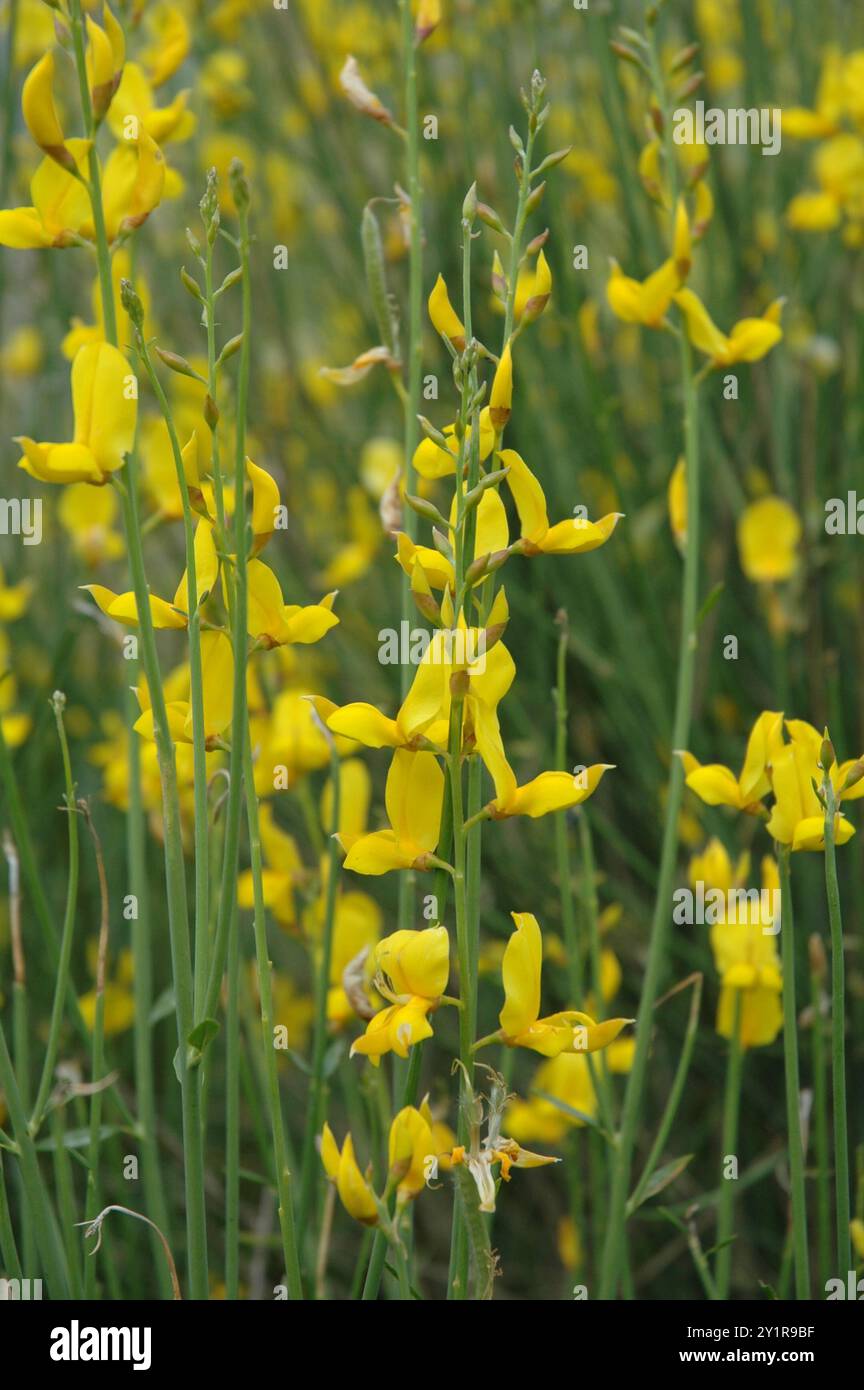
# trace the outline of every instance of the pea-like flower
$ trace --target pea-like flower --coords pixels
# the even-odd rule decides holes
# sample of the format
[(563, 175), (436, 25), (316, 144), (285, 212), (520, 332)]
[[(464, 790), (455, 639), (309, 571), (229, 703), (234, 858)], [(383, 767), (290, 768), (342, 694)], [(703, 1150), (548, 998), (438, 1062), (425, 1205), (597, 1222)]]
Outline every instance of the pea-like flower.
[(433, 753), (396, 748), (385, 785), (385, 802), (390, 828), (358, 836), (343, 834), (338, 837), (347, 852), (343, 867), (362, 874), (379, 875), (395, 869), (411, 868), (428, 869), (438, 843), (444, 791), (444, 775)]
[(506, 481), (514, 500), (520, 522), (521, 538), (512, 548), (513, 552), (531, 556), (539, 554), (573, 554), (586, 553), (606, 544), (623, 514), (610, 512), (595, 523), (575, 517), (550, 526), (545, 495), (539, 481), (518, 453), (511, 449), (503, 449), (499, 455), (501, 465), (509, 470)]
[(56, 483), (87, 482), (100, 485), (108, 481), (111, 474), (121, 468), (133, 445), (137, 412), (137, 395), (130, 390), (130, 367), (121, 352), (108, 343), (102, 342), (82, 347), (76, 355), (70, 372), (74, 420), (73, 440), (67, 443), (38, 443), (25, 435), (15, 438), (24, 453), (19, 466), (41, 482)]
[[(773, 760), (772, 782), (775, 802), (766, 828), (778, 843), (790, 846), (792, 851), (824, 851), (825, 808), (815, 790), (822, 783), (821, 751), (823, 738), (816, 729), (805, 721), (791, 720), (785, 722), (791, 741), (782, 747)], [(829, 775), (838, 807), (843, 800), (856, 799), (864, 795), (864, 780), (861, 776), (861, 760), (853, 759), (832, 765)], [(852, 825), (837, 809), (834, 819), (834, 838), (837, 845), (845, 844), (856, 832)]]
[(434, 926), (420, 931), (400, 930), (378, 942), (375, 953), (376, 973), (375, 981), (378, 992), (392, 1002), (370, 1020), (365, 1033), (352, 1044), (351, 1053), (367, 1056), (375, 1066), (379, 1065), (381, 1056), (390, 1051), (403, 1058), (407, 1057), (409, 1047), (433, 1035), (428, 1015), (439, 1007), (446, 988), (449, 975), (449, 936), (445, 926)]
[(783, 714), (765, 710), (756, 720), (749, 736), (742, 770), (737, 777), (728, 767), (719, 764), (703, 765), (690, 753), (685, 751), (680, 754), (684, 765), (686, 785), (708, 805), (723, 805), (758, 815), (762, 809), (762, 802), (771, 789), (771, 769), (783, 748), (782, 734)]
[(737, 529), (738, 550), (742, 569), (749, 580), (757, 584), (778, 582), (788, 579), (795, 573), (799, 561), (798, 550), (803, 530), (801, 521), (795, 509), (781, 497), (767, 496), (749, 505), (739, 519)]
[(709, 358), (712, 367), (726, 367), (743, 362), (754, 362), (764, 357), (783, 337), (780, 321), (784, 301), (780, 299), (774, 301), (761, 317), (747, 317), (735, 323), (728, 336), (720, 331), (710, 317), (704, 305), (695, 293), (688, 289), (681, 289), (673, 297), (684, 316), (688, 335), (692, 344)]
[(554, 1057), (564, 1052), (595, 1052), (609, 1046), (632, 1019), (617, 1018), (598, 1023), (585, 1013), (569, 1009), (540, 1019), (542, 952), (542, 936), (539, 924), (534, 914), (512, 912), (515, 929), (506, 946), (502, 967), (505, 1002), (499, 1014), (500, 1031), (481, 1041), (478, 1047), (494, 1040), (503, 1042), (510, 1047), (526, 1047), (547, 1057)]

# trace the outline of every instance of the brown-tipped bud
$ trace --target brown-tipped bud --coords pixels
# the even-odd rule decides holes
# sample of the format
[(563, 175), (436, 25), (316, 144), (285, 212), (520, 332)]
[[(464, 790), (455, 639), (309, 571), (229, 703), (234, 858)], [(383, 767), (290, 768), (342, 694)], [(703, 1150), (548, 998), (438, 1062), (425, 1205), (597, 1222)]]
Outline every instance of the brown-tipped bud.
[(482, 202), (477, 202), (477, 216), (489, 227), (502, 235), (506, 233), (506, 229), (500, 217), (494, 209)]
[(421, 615), (435, 626), (441, 626), (441, 612), (440, 607), (431, 593), (427, 593), (416, 589), (412, 587), (412, 596), (416, 606)]
[(670, 73), (674, 73), (679, 71), (688, 65), (699, 52), (700, 46), (698, 42), (694, 42), (679, 51), (673, 58), (670, 67)]
[(219, 422), (220, 414), (216, 403), (210, 394), (208, 393), (205, 399), (203, 412), (205, 421), (211, 431), (215, 431)]
[(466, 583), (472, 587), (502, 567), (509, 557), (509, 550), (505, 549), (478, 557), (468, 568), (466, 572)]
[(810, 973), (818, 980), (824, 979), (827, 973), (827, 956), (821, 936), (817, 933), (812, 933), (808, 939), (808, 953)]
[(632, 49), (625, 44), (616, 40), (611, 40), (609, 46), (612, 52), (622, 60), (627, 62), (644, 70), (645, 66), (640, 56)]
[(546, 187), (545, 181), (532, 190), (526, 202), (526, 212), (531, 213), (535, 211), (542, 201)]
[(192, 368), (191, 364), (180, 355), (154, 344), (154, 351), (164, 365), (177, 374), (194, 379), (204, 384), (204, 378)]
[(549, 240), (550, 233), (548, 228), (546, 228), (529, 242), (525, 253), (530, 256), (537, 255)]
[(704, 178), (708, 171), (710, 162), (706, 159), (690, 169), (687, 177), (688, 185), (692, 188)]
[(703, 83), (705, 75), (701, 70), (692, 75), (682, 86), (676, 93), (676, 97), (680, 100), (686, 100), (697, 92)]
[(467, 670), (462, 669), (453, 672), (450, 677), (449, 685), (451, 697), (455, 700), (463, 700), (468, 693), (470, 686), (470, 678)]
[(662, 137), (664, 129), (663, 115), (659, 107), (656, 103), (652, 101), (649, 111), (649, 118), (651, 126), (657, 135)]

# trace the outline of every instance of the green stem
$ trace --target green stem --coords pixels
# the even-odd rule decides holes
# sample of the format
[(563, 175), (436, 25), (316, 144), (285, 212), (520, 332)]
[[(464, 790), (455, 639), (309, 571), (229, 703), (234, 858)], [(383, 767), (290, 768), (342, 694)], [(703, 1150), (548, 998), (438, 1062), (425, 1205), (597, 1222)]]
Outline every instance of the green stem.
[(778, 852), (782, 910), (781, 935), (783, 982), (784, 1050), (788, 1139), (796, 1297), (800, 1300), (810, 1300), (810, 1281), (803, 1151), (800, 1116), (800, 1092), (796, 1002), (794, 926), (790, 868), (790, 847), (781, 844)]
[(339, 756), (331, 739), (330, 771), (332, 792), (332, 816), (330, 831), (324, 923), (315, 976), (315, 1004), (311, 1083), (301, 1161), (301, 1185), (299, 1207), (299, 1219), (304, 1241), (314, 1248), (317, 1224), (314, 1197), (321, 1165), (314, 1144), (324, 1122), (325, 1082), (324, 1071), (328, 1038), (327, 1023), (327, 1007), (330, 982), (334, 928), (340, 871), (340, 849), (336, 837), (340, 822), (341, 784)]
[[(614, 1298), (623, 1250), (625, 1213), (635, 1139), (640, 1117), (647, 1074), (654, 1004), (658, 994), (667, 955), (667, 940), (671, 915), (671, 897), (677, 854), (679, 812), (682, 800), (684, 775), (681, 760), (673, 756), (666, 806), (660, 867), (647, 961), (636, 1027), (636, 1047), (625, 1095), (613, 1177), (599, 1296), (607, 1299)], [(697, 639), (696, 625), (698, 613), (700, 494), (698, 408), (689, 341), (684, 333), (680, 339), (684, 398), (684, 429), (687, 466), (688, 526), (683, 578), (677, 685), (671, 749), (687, 748), (691, 721)]]
[(226, 1299), (233, 1301), (239, 1297), (239, 1173), (240, 1137), (239, 1084), (240, 1080), (239, 985), (240, 954), (239, 947), (238, 914), (235, 900), (230, 913), (227, 961), (225, 1112), (226, 1129), (225, 1212), (225, 1271)]
[(209, 935), (209, 828), (203, 678), (201, 644), (201, 615), (199, 599), (193, 516), (180, 444), (169, 402), (156, 372), (146, 343), (139, 331), (136, 335), (138, 353), (155, 395), (168, 432), (183, 509), (187, 587), (188, 635), (193, 752), (195, 875), (194, 1000), (194, 1017), (199, 1018), (208, 979)]
[(731, 1277), (734, 1218), (735, 1178), (726, 1177), (725, 1166), (731, 1156), (737, 1158), (737, 1149), (743, 1062), (744, 1055), (741, 1038), (742, 990), (736, 990), (733, 1017), (732, 1037), (729, 1042), (723, 1116), (721, 1160), (724, 1166), (718, 1210), (717, 1242), (719, 1246), (714, 1273), (715, 1295), (718, 1300), (728, 1300)]
[(832, 999), (831, 1004), (832, 1032), (832, 1099), (833, 1105), (837, 1251), (838, 1269), (843, 1275), (854, 1266), (852, 1262), (850, 1228), (850, 1194), (846, 1082), (845, 1039), (845, 977), (843, 931), (835, 847), (836, 799), (829, 779), (826, 775), (825, 856), (825, 876), (831, 938)]
[[(818, 1273), (819, 1285), (823, 1290), (832, 1272), (832, 1249), (830, 1179), (830, 1153), (824, 1037), (822, 1011), (823, 992), (821, 970), (814, 967), (811, 953), (810, 991), (812, 1016), (811, 1039), (811, 1065), (814, 1097), (813, 1104), (815, 1156), (816, 1160), (816, 1195)], [(817, 936), (818, 948), (821, 954), (821, 939)]]
[(59, 1049), (65, 999), (70, 977), (70, 969), (77, 899), (79, 862), (78, 814), (67, 738), (62, 716), (66, 698), (59, 692), (55, 692), (52, 703), (61, 749), (64, 773), (66, 809), (68, 820), (69, 871), (66, 905), (61, 940), (59, 963), (44, 1063), (30, 1125), (31, 1135), (36, 1136), (46, 1113)]
[(250, 736), (247, 724), (244, 739), (244, 776), (251, 868), (254, 896), (254, 928), (261, 1021), (261, 1037), (265, 1060), (268, 1105), (274, 1150), (279, 1217), (284, 1261), (291, 1298), (298, 1301), (304, 1297), (295, 1234), (291, 1175), (288, 1164), (284, 1124), (279, 1087), (277, 1056), (274, 1044), (272, 990), (272, 966), (268, 952), (263, 884), (263, 868), (258, 813), (258, 799), (255, 790)]
[[(65, 1254), (59, 1238), (53, 1207), (39, 1167), (37, 1154), (18, 1087), (2, 1024), (0, 1024), (0, 1086), (4, 1093), (16, 1142), (25, 1197), (34, 1223), (37, 1244), (50, 1297), (57, 1299), (68, 1297), (70, 1292), (68, 1271)], [(33, 1277), (29, 1269), (26, 1277)]]

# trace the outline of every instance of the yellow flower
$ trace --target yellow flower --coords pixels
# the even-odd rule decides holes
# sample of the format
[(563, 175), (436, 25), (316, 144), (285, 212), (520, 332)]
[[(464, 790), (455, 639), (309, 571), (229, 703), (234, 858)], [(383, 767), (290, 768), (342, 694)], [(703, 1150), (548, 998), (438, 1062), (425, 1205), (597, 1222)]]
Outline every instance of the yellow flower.
[(737, 535), (741, 566), (747, 578), (755, 583), (769, 583), (788, 579), (796, 570), (798, 563), (797, 549), (802, 535), (802, 523), (793, 507), (781, 497), (768, 496), (749, 505), (738, 520)]
[(489, 419), (496, 433), (500, 435), (509, 420), (512, 409), (513, 381), (513, 368), (511, 347), (509, 341), (502, 354), (494, 375), (489, 402)]
[(540, 554), (571, 554), (586, 553), (605, 544), (613, 532), (622, 514), (611, 512), (595, 523), (574, 517), (550, 527), (545, 496), (538, 480), (515, 450), (505, 449), (498, 455), (501, 465), (509, 470), (506, 481), (515, 502), (520, 522), (521, 540), (514, 545), (513, 550), (529, 556)]
[(131, 61), (124, 68), (122, 78), (110, 108), (109, 125), (118, 139), (125, 138), (130, 126), (129, 118), (134, 117), (138, 124), (157, 144), (163, 145), (170, 141), (179, 142), (188, 139), (195, 130), (196, 118), (187, 108), (189, 92), (184, 90), (177, 94), (168, 106), (158, 108), (152, 86), (140, 65)]
[(424, 1190), (430, 1171), (429, 1159), (437, 1157), (428, 1103), (424, 1101), (420, 1109), (413, 1106), (406, 1106), (395, 1115), (390, 1128), (388, 1147), (388, 1161), (391, 1181), (396, 1181), (397, 1205), (403, 1206), (416, 1197)]
[(328, 1123), (324, 1124), (321, 1142), (321, 1157), (328, 1179), (334, 1183), (344, 1207), (352, 1217), (367, 1226), (375, 1226), (379, 1219), (378, 1206), (370, 1184), (361, 1172), (356, 1160), (351, 1133), (347, 1134), (340, 1152)]
[(55, 64), (53, 51), (48, 51), (37, 63), (28, 75), (22, 87), (22, 112), (25, 123), (34, 141), (46, 155), (66, 168), (74, 168), (75, 160), (66, 144), (63, 130), (55, 107), (54, 92)]
[(336, 596), (335, 592), (326, 595), (319, 604), (305, 606), (285, 604), (277, 577), (263, 562), (253, 559), (248, 563), (248, 603), (247, 626), (249, 635), (268, 648), (286, 644), (315, 644), (340, 621), (331, 611)]
[[(804, 721), (786, 721), (792, 742), (783, 746), (773, 759), (772, 781), (775, 801), (767, 827), (768, 833), (780, 843), (791, 847), (792, 851), (820, 851), (824, 849), (825, 813), (813, 785), (821, 786), (822, 774), (819, 762), (822, 739), (816, 730)], [(855, 799), (864, 793), (864, 786), (861, 780), (847, 790), (844, 783), (855, 762), (846, 762), (831, 769), (831, 777), (838, 803), (844, 799)], [(835, 844), (843, 845), (856, 833), (850, 822), (838, 810), (834, 823)]]
[[(233, 704), (233, 675), (234, 671), (233, 650), (230, 640), (224, 632), (209, 629), (200, 635), (203, 692), (204, 736), (206, 745), (212, 748), (231, 723)], [(193, 740), (193, 720), (191, 703), (187, 700), (174, 700), (168, 703), (167, 710), (172, 737), (177, 742), (190, 744)], [(155, 740), (155, 729), (153, 713), (148, 703), (133, 728), (143, 737)]]
[(111, 344), (99, 343), (80, 348), (72, 365), (71, 380), (74, 417), (74, 433), (72, 443), (38, 443), (26, 436), (16, 437), (25, 456), (18, 465), (41, 482), (64, 483), (84, 482), (103, 484), (124, 462), (133, 445), (137, 410), (137, 398), (130, 390), (131, 372), (124, 356)]
[(86, 20), (87, 46), (85, 61), (93, 112), (96, 122), (101, 121), (107, 111), (119, 83), (125, 59), (125, 38), (123, 29), (106, 5), (103, 12), (105, 28), (99, 27), (88, 14)]
[(776, 862), (767, 855), (762, 866), (763, 893), (772, 896), (754, 902), (748, 896), (742, 907), (736, 902), (732, 920), (722, 918), (712, 925), (710, 937), (716, 967), (721, 977), (721, 987), (716, 1024), (718, 1034), (729, 1039), (733, 1035), (736, 1007), (740, 997), (740, 1040), (743, 1047), (764, 1046), (774, 1041), (782, 1026), (782, 975), (776, 940), (774, 905), (779, 902), (779, 878)]
[(689, 752), (680, 753), (684, 766), (686, 783), (707, 805), (726, 805), (742, 811), (755, 812), (759, 810), (760, 804), (771, 788), (771, 772), (777, 757), (783, 750), (782, 735), (783, 713), (764, 711), (755, 721), (749, 737), (743, 767), (737, 778), (729, 768), (722, 765), (703, 765)]
[[(431, 589), (455, 589), (455, 574), (452, 562), (437, 549), (418, 545), (405, 533), (397, 531), (397, 561), (405, 573), (413, 580), (418, 567)], [(473, 560), (505, 552), (510, 538), (506, 510), (498, 491), (488, 488), (482, 495), (476, 508), (475, 534)], [(450, 517), (450, 542), (455, 548), (455, 534), (458, 494), (454, 494)]]
[(444, 789), (444, 775), (433, 753), (396, 748), (385, 786), (385, 804), (391, 828), (364, 835), (340, 835), (340, 842), (347, 852), (343, 867), (362, 874), (379, 875), (394, 869), (408, 868), (425, 869), (438, 844)]
[(612, 258), (610, 278), (607, 284), (607, 300), (614, 314), (624, 322), (640, 324), (652, 328), (660, 328), (681, 281), (674, 259), (668, 259), (644, 281), (638, 281), (624, 275), (617, 261)]
[(610, 770), (613, 765), (593, 765), (574, 775), (561, 771), (546, 771), (522, 786), (517, 786), (515, 774), (503, 758), (493, 772), (497, 795), (487, 808), (492, 819), (503, 819), (518, 815), (526, 815), (533, 818), (572, 807), (586, 800), (595, 790), (606, 770)]
[(152, 86), (159, 86), (170, 78), (182, 64), (190, 49), (191, 37), (188, 25), (180, 8), (163, 0), (157, 0), (156, 4), (146, 6), (144, 25), (151, 42), (141, 52), (139, 56)]
[(420, 931), (400, 930), (379, 942), (376, 948), (376, 989), (392, 1003), (370, 1019), (365, 1034), (352, 1043), (351, 1054), (367, 1055), (374, 1066), (379, 1065), (381, 1056), (390, 1051), (405, 1059), (410, 1046), (433, 1035), (427, 1015), (438, 1007), (449, 977), (449, 937), (445, 926), (435, 926)]
[(516, 929), (506, 947), (502, 967), (505, 1002), (499, 1014), (500, 1038), (509, 1046), (523, 1046), (548, 1057), (554, 1057), (565, 1051), (593, 1052), (608, 1047), (630, 1020), (620, 1018), (597, 1023), (587, 1014), (569, 1010), (539, 1019), (541, 989), (542, 935), (534, 914), (512, 912)]
[(456, 351), (463, 352), (466, 344), (465, 328), (452, 306), (443, 276), (439, 273), (428, 300), (428, 310), (430, 319), (437, 332), (449, 342)]
[(745, 318), (735, 323), (728, 336), (722, 333), (714, 324), (698, 296), (690, 289), (681, 289), (674, 296), (674, 300), (683, 313), (689, 338), (694, 346), (709, 357), (713, 367), (730, 366), (740, 362), (753, 362), (764, 357), (783, 337), (780, 321), (783, 300), (775, 300), (760, 318)]

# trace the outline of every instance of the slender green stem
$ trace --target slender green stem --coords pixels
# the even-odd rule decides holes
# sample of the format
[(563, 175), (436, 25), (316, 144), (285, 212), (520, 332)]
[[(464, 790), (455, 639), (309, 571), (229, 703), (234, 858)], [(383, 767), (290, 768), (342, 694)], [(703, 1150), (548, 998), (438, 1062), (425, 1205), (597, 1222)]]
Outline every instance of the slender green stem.
[[(818, 1272), (819, 1287), (824, 1289), (832, 1272), (833, 1256), (830, 1181), (830, 1153), (825, 1041), (823, 1026), (822, 1006), (824, 995), (822, 982), (825, 959), (820, 936), (815, 935), (810, 938), (811, 951), (810, 990), (812, 1020), (811, 1031), (811, 1066), (813, 1089), (814, 1142), (816, 1163), (816, 1209)], [(814, 952), (819, 954), (814, 961)]]
[(327, 1010), (336, 908), (340, 873), (340, 850), (336, 835), (340, 825), (341, 782), (339, 757), (331, 738), (330, 770), (332, 794), (332, 818), (330, 830), (324, 922), (322, 937), (316, 960), (312, 1063), (311, 1081), (302, 1152), (299, 1221), (304, 1240), (314, 1247), (316, 1226), (314, 1196), (321, 1167), (314, 1145), (324, 1121), (325, 1083), (324, 1071), (327, 1045)]
[(236, 901), (232, 905), (229, 923), (227, 965), (225, 1111), (226, 1128), (225, 1209), (225, 1272), (226, 1298), (233, 1301), (239, 1297), (239, 1179), (240, 1133), (239, 1089), (240, 1075), (239, 988), (240, 953), (239, 944), (238, 915)]
[[(35, 1229), (37, 1246), (44, 1270), (49, 1296), (56, 1299), (68, 1297), (70, 1292), (69, 1277), (65, 1254), (59, 1236), (51, 1199), (43, 1180), (33, 1139), (29, 1130), (27, 1115), (22, 1102), (3, 1027), (0, 1022), (0, 1086), (4, 1093), (18, 1153), (25, 1199), (30, 1209)], [(28, 1268), (27, 1277), (34, 1277)]]
[[(599, 1297), (614, 1298), (623, 1247), (623, 1228), (633, 1153), (647, 1076), (654, 1004), (658, 994), (667, 955), (666, 946), (671, 915), (671, 897), (677, 853), (678, 821), (683, 791), (683, 767), (679, 758), (673, 756), (666, 806), (660, 867), (647, 961), (636, 1027), (636, 1048), (625, 1095), (613, 1177)], [(675, 750), (687, 747), (691, 720), (697, 638), (699, 562), (700, 484), (698, 409), (689, 341), (683, 333), (680, 340), (685, 412), (684, 427), (687, 465), (688, 527), (684, 566), (677, 686), (671, 748)]]
[(782, 910), (781, 933), (783, 983), (784, 1047), (788, 1142), (791, 1191), (792, 1227), (796, 1296), (800, 1300), (810, 1300), (810, 1279), (803, 1149), (800, 1114), (800, 1094), (796, 999), (794, 926), (789, 847), (781, 844), (778, 851)]
[[(95, 1003), (91, 1060), (91, 1082), (94, 1088), (90, 1101), (88, 1164), (85, 1204), (85, 1219), (93, 1220), (101, 1208), (99, 1173), (99, 1159), (103, 1102), (103, 1093), (100, 1087), (105, 1071), (105, 992), (110, 915), (107, 880), (101, 844), (85, 801), (82, 806), (94, 846), (101, 905), (95, 988)], [(94, 1256), (85, 1262), (85, 1298), (95, 1298), (97, 1262)]]
[(155, 369), (146, 343), (139, 331), (136, 336), (138, 354), (155, 395), (168, 432), (182, 504), (185, 546), (188, 623), (188, 641), (193, 752), (195, 875), (194, 1010), (197, 1019), (203, 1004), (208, 977), (209, 943), (209, 823), (207, 789), (206, 743), (201, 638), (201, 623), (193, 516), (181, 448), (169, 402)]
[(838, 1270), (842, 1276), (855, 1267), (852, 1262), (850, 1228), (850, 1192), (845, 1051), (845, 977), (843, 931), (835, 846), (836, 798), (829, 776), (824, 782), (826, 804), (825, 827), (825, 876), (831, 939), (832, 1000), (831, 1004), (832, 1100), (833, 1104), (837, 1250)]
[[(688, 335), (682, 331), (679, 338), (684, 410), (684, 433), (687, 491), (687, 542), (684, 559), (676, 693), (671, 746), (672, 762), (666, 804), (660, 866), (646, 968), (637, 1020), (635, 1054), (626, 1089), (614, 1168), (599, 1291), (600, 1298), (614, 1299), (625, 1246), (626, 1206), (635, 1141), (646, 1085), (653, 1013), (667, 954), (671, 895), (677, 855), (678, 821), (684, 782), (683, 765), (673, 752), (687, 747), (691, 725), (697, 639), (700, 543), (700, 471), (698, 398)], [(655, 98), (664, 113), (668, 104), (657, 47), (656, 26), (651, 29), (651, 49)], [(663, 120), (667, 136), (666, 161), (674, 208), (677, 176), (669, 116)]]
[(258, 814), (258, 799), (255, 790), (250, 736), (247, 724), (244, 741), (244, 777), (251, 867), (254, 897), (254, 930), (257, 964), (261, 1022), (261, 1037), (265, 1060), (267, 1098), (274, 1150), (279, 1219), (288, 1287), (292, 1300), (303, 1299), (303, 1292), (295, 1231), (291, 1173), (288, 1164), (284, 1122), (279, 1087), (277, 1056), (274, 1044), (272, 990), (272, 964), (269, 957), (266, 935), (266, 919), (263, 888), (263, 869)]
[[(141, 1135), (142, 1178), (148, 1213), (170, 1243), (171, 1238), (168, 1209), (159, 1160), (150, 1014), (153, 1000), (153, 948), (146, 862), (146, 833), (141, 784), (141, 739), (133, 727), (137, 707), (132, 689), (127, 692), (127, 712), (128, 804), (126, 816), (126, 839), (130, 889), (136, 903), (131, 926), (131, 942), (135, 968), (133, 980), (134, 1007), (133, 1040), (136, 1105)], [(171, 1298), (171, 1286), (155, 1233), (150, 1232), (151, 1246), (162, 1298)], [(137, 684), (137, 662), (131, 673), (131, 685)]]
[(67, 738), (63, 718), (66, 697), (55, 691), (52, 702), (61, 750), (64, 772), (69, 854), (69, 870), (66, 905), (61, 939), (60, 956), (48, 1037), (42, 1072), (30, 1125), (31, 1134), (36, 1136), (46, 1114), (59, 1049), (66, 993), (69, 981), (78, 889), (79, 857), (78, 814)]
[[(204, 1300), (208, 1294), (203, 1148), (200, 1120), (200, 1082), (187, 1069), (187, 1043), (194, 1019), (192, 968), (176, 769), (152, 621), (142, 548), (137, 503), (138, 487), (135, 453), (126, 459), (127, 486), (118, 485), (123, 507), (125, 532), (139, 624), (142, 658), (153, 710), (157, 750), (161, 779), (169, 924), (178, 1031), (177, 1069), (180, 1079), (183, 1116), (188, 1254), (191, 1297)], [(105, 336), (111, 344), (119, 345), (109, 251), (103, 210), (100, 169), (94, 141), (90, 148), (88, 189), (93, 216), (94, 233)], [(86, 70), (81, 0), (71, 0), (71, 26), (82, 113), (88, 137), (93, 140), (95, 131)]]
[(731, 1278), (734, 1220), (735, 1178), (727, 1177), (725, 1167), (731, 1157), (737, 1158), (737, 1149), (744, 1049), (741, 1038), (742, 990), (736, 990), (733, 1017), (732, 1037), (729, 1042), (723, 1116), (721, 1161), (723, 1166), (718, 1213), (717, 1241), (720, 1248), (717, 1253), (714, 1275), (716, 1299), (723, 1301), (728, 1300)]
[(21, 1263), (11, 1219), (11, 1213), (5, 1178), (4, 1155), (0, 1148), (0, 1255), (7, 1278), (21, 1279), (23, 1276)]

